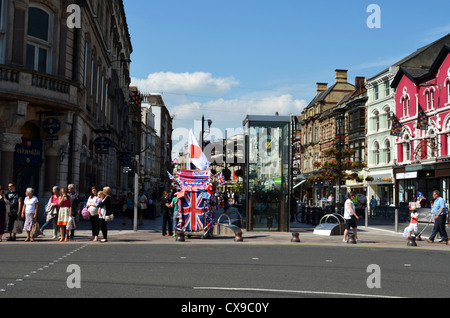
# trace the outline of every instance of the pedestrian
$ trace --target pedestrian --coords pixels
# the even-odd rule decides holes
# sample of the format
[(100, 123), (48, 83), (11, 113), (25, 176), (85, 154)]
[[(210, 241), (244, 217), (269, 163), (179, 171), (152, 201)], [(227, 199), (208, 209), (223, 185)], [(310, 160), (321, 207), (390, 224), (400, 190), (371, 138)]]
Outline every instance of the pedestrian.
[(59, 207), (58, 203), (60, 192), (60, 190), (58, 186), (54, 186), (52, 189), (52, 194), (47, 204), (47, 209), (45, 210), (50, 211), (47, 215), (46, 223), (44, 223), (40, 230), (41, 230), (42, 233), (51, 222), (53, 226), (53, 239), (57, 239), (58, 229), (58, 224), (57, 226)]
[(109, 241), (107, 237), (108, 235), (107, 223), (106, 218), (109, 216), (113, 215), (111, 197), (111, 191), (110, 187), (105, 187), (104, 186), (103, 191), (99, 192), (99, 196), (103, 199), (102, 200), (98, 205), (99, 209), (100, 207), (99, 214), (99, 219), (100, 229), (102, 232), (103, 238), (100, 242), (104, 243)]
[(23, 203), (23, 199), (18, 192), (15, 187), (15, 183), (11, 182), (8, 186), (8, 190), (9, 190), (6, 194), (6, 198), (10, 203), (10, 212), (8, 212), (8, 224), (7, 229), (10, 235), (6, 241), (16, 241), (16, 233), (13, 233), (14, 226), (15, 220), (21, 220), (21, 212)]
[(26, 188), (26, 195), (22, 209), (22, 218), (25, 219), (24, 228), (23, 230), (27, 232), (27, 237), (24, 242), (33, 242), (35, 241), (33, 236), (31, 236), (32, 227), (37, 223), (37, 217), (39, 201), (37, 197), (34, 196), (34, 189), (30, 188)]
[(101, 200), (98, 196), (98, 192), (96, 187), (94, 185), (91, 189), (91, 191), (90, 195), (86, 204), (86, 208), (88, 209), (90, 216), (90, 220), (93, 239), (91, 240), (95, 242), (98, 241), (98, 237), (100, 229), (99, 226), (100, 226), (98, 208), (99, 210), (98, 205), (101, 201)]
[(173, 209), (173, 232), (174, 230), (173, 236), (177, 236), (175, 234), (176, 229), (179, 219), (179, 209), (177, 193), (174, 193), (171, 205)]
[(142, 226), (143, 224), (143, 215), (147, 210), (147, 206), (148, 200), (147, 196), (143, 193), (143, 190), (139, 190), (139, 198), (138, 196), (139, 207), (138, 211), (139, 221), (138, 226)]
[(412, 206), (411, 209), (411, 219), (409, 227), (409, 235), (408, 240), (412, 235), (412, 233), (414, 233), (417, 240), (418, 239), (420, 238), (420, 234), (418, 230), (418, 223), (419, 215), (417, 211), (417, 207), (416, 206)]
[[(67, 189), (68, 191), (68, 196), (70, 196), (72, 202), (72, 206), (71, 215), (72, 217), (76, 218), (80, 216), (80, 202), (78, 194), (76, 191), (76, 188), (74, 184), (69, 184)], [(72, 229), (70, 232), (69, 238), (73, 240), (74, 238), (75, 229)]]
[[(167, 191), (163, 191), (162, 210), (163, 214), (162, 235), (165, 236), (173, 236), (172, 228), (173, 218), (171, 214), (171, 200), (169, 199), (169, 195)], [(167, 231), (169, 232), (167, 235)]]
[(4, 193), (2, 186), (0, 184), (0, 242), (2, 242), (4, 233), (5, 233), (5, 223), (7, 211), (7, 205), (9, 208), (9, 202), (6, 198), (6, 196)]
[(354, 198), (355, 198), (355, 194), (351, 192), (350, 194), (349, 192), (348, 198), (345, 203), (344, 210), (344, 218), (346, 221), (346, 228), (344, 232), (344, 237), (343, 242), (346, 243), (348, 242), (348, 237), (350, 228), (354, 229), (353, 230), (353, 236), (356, 242), (359, 242), (357, 234), (357, 225), (356, 221), (360, 219), (359, 218), (355, 210), (355, 206), (353, 202)]
[[(434, 227), (430, 236), (426, 241), (429, 243), (433, 243), (436, 235), (439, 232), (441, 239), (439, 243), (444, 244), (448, 244), (448, 238), (447, 233), (445, 228), (448, 212), (444, 199), (440, 195), (440, 190), (434, 190), (433, 195), (434, 203), (432, 209), (432, 213), (434, 216), (435, 222)], [(432, 219), (429, 221), (432, 222)]]
[(373, 194), (372, 197), (372, 198), (370, 202), (370, 217), (371, 217), (375, 216), (375, 212), (377, 204), (377, 200), (375, 198)]
[(59, 242), (68, 242), (69, 231), (67, 229), (67, 225), (69, 221), (72, 214), (72, 204), (71, 197), (67, 195), (67, 191), (65, 188), (61, 188), (59, 197), (58, 202), (59, 208), (57, 225), (60, 227), (60, 233), (61, 237)]
[(126, 225), (128, 218), (130, 218), (133, 226), (134, 218), (134, 200), (131, 192), (128, 192), (126, 201), (126, 205), (125, 216), (122, 225)]

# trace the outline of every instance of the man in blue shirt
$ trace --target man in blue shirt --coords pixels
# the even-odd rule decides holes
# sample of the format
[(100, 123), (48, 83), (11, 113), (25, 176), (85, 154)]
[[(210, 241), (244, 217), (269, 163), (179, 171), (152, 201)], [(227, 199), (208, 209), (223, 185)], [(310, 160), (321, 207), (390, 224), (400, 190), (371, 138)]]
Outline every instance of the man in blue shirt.
[(426, 241), (432, 244), (438, 231), (441, 238), (440, 244), (448, 244), (448, 238), (447, 233), (445, 229), (448, 211), (444, 199), (440, 196), (440, 192), (436, 189), (433, 193), (434, 202), (432, 210), (435, 220), (435, 224), (431, 235)]

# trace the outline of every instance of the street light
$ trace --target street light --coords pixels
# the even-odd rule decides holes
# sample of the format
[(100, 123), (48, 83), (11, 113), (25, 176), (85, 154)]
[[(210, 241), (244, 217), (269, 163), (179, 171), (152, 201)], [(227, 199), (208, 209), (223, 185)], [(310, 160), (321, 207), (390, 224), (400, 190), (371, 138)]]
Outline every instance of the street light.
[[(204, 149), (204, 128), (205, 118), (203, 114), (202, 119), (202, 123), (201, 140), (201, 146), (203, 152)], [(209, 119), (207, 120), (209, 129), (210, 129), (213, 122), (213, 121)]]

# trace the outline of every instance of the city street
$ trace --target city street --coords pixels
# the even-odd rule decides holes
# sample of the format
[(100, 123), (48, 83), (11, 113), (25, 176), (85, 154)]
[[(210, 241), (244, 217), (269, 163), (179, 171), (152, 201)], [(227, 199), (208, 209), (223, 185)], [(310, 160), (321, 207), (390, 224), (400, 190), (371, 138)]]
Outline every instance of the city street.
[[(84, 244), (0, 244), (2, 274), (0, 278), (0, 298), (29, 297), (49, 298), (94, 297), (135, 298), (226, 298), (233, 299), (311, 297), (443, 297), (449, 281), (446, 267), (450, 254), (446, 251), (376, 248), (352, 246), (333, 247), (329, 246), (210, 244), (169, 243), (171, 244), (138, 243)], [(379, 288), (371, 289), (366, 282), (373, 271), (368, 271), (369, 265), (379, 265)], [(78, 272), (73, 270), (72, 264), (78, 268)], [(80, 288), (72, 288), (78, 283)]]

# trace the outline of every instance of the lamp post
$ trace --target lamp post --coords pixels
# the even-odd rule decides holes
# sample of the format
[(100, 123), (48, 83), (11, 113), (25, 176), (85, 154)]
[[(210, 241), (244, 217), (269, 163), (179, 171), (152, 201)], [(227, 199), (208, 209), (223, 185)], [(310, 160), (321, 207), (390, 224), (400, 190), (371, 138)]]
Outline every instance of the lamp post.
[[(205, 126), (204, 128), (205, 118), (203, 114), (202, 118), (202, 122), (201, 139), (201, 148), (203, 152), (204, 150), (204, 130)], [(210, 129), (213, 122), (211, 122), (213, 121), (209, 119), (207, 120), (209, 129)]]

